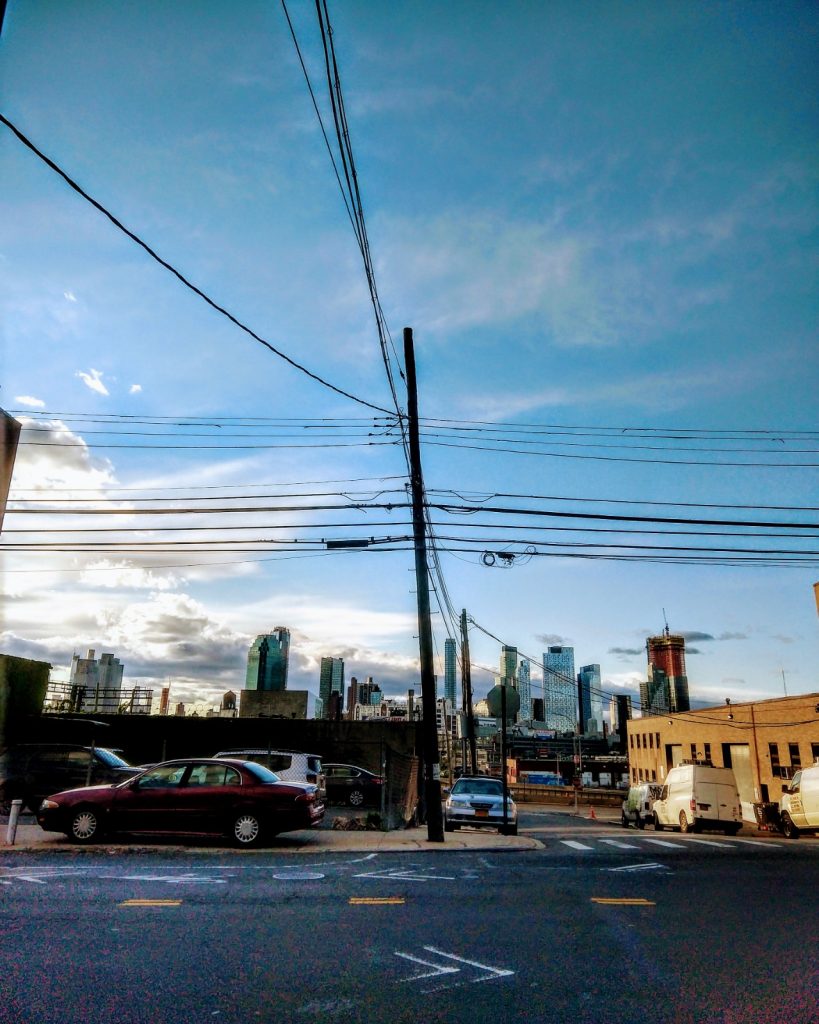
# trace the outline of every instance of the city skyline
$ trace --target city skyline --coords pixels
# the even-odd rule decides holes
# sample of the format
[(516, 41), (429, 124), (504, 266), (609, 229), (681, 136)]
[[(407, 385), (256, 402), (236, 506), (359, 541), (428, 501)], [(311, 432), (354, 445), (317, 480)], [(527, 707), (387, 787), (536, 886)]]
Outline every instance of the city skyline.
[[(356, 0), (329, 8), (381, 311), (390, 335), (378, 336), (368, 281), (285, 17), (257, 0), (230, 10), (205, 0), (199, 5), (129, 6), (12, 5), (3, 24), (4, 115), (76, 183), (253, 335), (206, 304), (89, 204), (4, 125), (2, 194), (5, 339), (1, 404), (24, 424), (2, 537), (5, 601), (0, 650), (53, 664), (55, 678), (67, 681), (74, 649), (115, 650), (131, 683), (159, 691), (169, 678), (179, 699), (191, 705), (241, 687), (249, 645), (275, 621), (292, 624), (288, 688), (317, 694), (322, 656), (343, 657), (347, 674), (378, 679), (387, 694), (419, 689), (416, 598), (403, 455), (384, 358), (390, 360), (399, 406), (407, 404), (398, 342), (404, 325), (414, 328), (425, 488), (439, 544), (432, 613), (437, 674), (445, 679), (445, 639), (459, 634), (451, 613), (467, 609), (475, 700), (492, 688), (501, 643), (538, 667), (549, 647), (573, 647), (582, 665), (600, 664), (603, 692), (636, 696), (646, 673), (645, 637), (660, 635), (666, 616), (685, 641), (691, 706), (819, 691), (815, 537), (816, 347), (816, 16), (806, 6), (606, 6), (590, 14), (561, 5), (412, 4), (398, 10)], [(315, 12), (306, 4), (291, 13), (325, 126), (332, 126)], [(328, 387), (278, 357), (271, 347), (325, 381)]]

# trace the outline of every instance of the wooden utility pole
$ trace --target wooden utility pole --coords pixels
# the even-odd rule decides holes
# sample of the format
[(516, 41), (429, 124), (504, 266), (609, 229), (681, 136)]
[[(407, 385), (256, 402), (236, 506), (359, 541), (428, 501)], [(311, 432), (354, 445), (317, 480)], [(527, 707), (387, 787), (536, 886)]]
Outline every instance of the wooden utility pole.
[(424, 507), (423, 479), (421, 467), (415, 363), (412, 328), (404, 328), (403, 335), (408, 398), (407, 409), (413, 529), (414, 539), (423, 715), (422, 722), (422, 737), (424, 757), (424, 788), (429, 842), (443, 842), (444, 838), (436, 712), (435, 679), (434, 670)]
[(466, 724), (467, 741), (470, 755), (470, 769), (473, 775), (477, 773), (477, 755), (471, 679), (471, 668), (467, 624), (467, 613), (463, 608), (461, 618), (462, 662), (462, 701)]

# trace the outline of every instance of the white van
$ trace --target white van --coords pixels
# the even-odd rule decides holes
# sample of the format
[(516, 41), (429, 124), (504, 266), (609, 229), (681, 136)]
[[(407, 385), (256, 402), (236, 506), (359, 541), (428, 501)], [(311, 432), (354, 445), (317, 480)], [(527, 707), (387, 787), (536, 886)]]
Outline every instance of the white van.
[(235, 758), (253, 761), (261, 764), (273, 771), (282, 781), (310, 783), (318, 787), (322, 801), (326, 800), (326, 782), (320, 755), (294, 751), (264, 748), (243, 748), (218, 752), (214, 757)]
[(819, 831), (819, 760), (814, 765), (796, 772), (790, 783), (783, 791), (780, 803), (781, 828), (786, 838), (797, 838), (801, 831)]
[(622, 802), (621, 817), (621, 825), (626, 828), (633, 823), (639, 829), (645, 828), (646, 824), (653, 821), (653, 807), (655, 800), (659, 798), (662, 787), (656, 783), (643, 782), (630, 786), (626, 799)]
[(710, 762), (684, 762), (669, 771), (659, 799), (655, 801), (653, 808), (654, 829), (661, 832), (665, 827), (678, 828), (682, 832), (694, 832), (704, 829), (722, 830), (727, 834), (735, 834), (742, 828), (742, 814), (739, 796), (734, 775), (731, 769), (714, 767)]

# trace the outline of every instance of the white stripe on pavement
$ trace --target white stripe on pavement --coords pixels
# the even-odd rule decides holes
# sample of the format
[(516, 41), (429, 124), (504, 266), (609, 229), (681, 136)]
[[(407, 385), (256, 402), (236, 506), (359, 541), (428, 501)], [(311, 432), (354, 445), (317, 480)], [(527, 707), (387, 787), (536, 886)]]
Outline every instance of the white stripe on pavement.
[(563, 844), (571, 848), (581, 851), (590, 851), (594, 848), (587, 845), (576, 841), (570, 840), (560, 840)]
[(634, 844), (612, 839), (601, 839), (600, 842), (622, 849), (639, 849), (639, 846)]
[(674, 849), (679, 849), (681, 848), (680, 844), (664, 840), (647, 838), (643, 841), (664, 847)]
[(712, 846), (724, 850), (733, 848), (731, 843), (724, 841), (720, 842), (716, 841), (695, 838), (691, 838), (683, 841)]

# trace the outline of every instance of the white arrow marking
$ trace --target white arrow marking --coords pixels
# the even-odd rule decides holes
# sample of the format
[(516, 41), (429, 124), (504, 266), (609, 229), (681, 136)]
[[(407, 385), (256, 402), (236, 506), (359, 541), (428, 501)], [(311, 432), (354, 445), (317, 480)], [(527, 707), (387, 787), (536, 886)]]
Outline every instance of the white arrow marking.
[(20, 874), (15, 877), (19, 880), (23, 880), (43, 885), (47, 884), (44, 879), (29, 875)]
[(624, 872), (630, 872), (646, 870), (666, 870), (665, 866), (659, 863), (652, 862), (650, 863), (622, 866), (621, 867), (605, 869), (609, 871)]
[(409, 982), (452, 973), (458, 973), (460, 969), (456, 967), (452, 967), (433, 963), (403, 952), (395, 951), (394, 955), (434, 969), (432, 971), (419, 974), (400, 980), (403, 982)]
[(440, 956), (460, 962), (481, 970), (488, 972), (486, 976), (473, 979), (473, 983), (489, 980), (499, 977), (511, 976), (516, 972), (506, 969), (494, 968), (484, 964), (441, 951), (434, 947), (428, 946), (423, 946), (425, 950), (434, 954)]
[(432, 880), (455, 880), (454, 876), (424, 875), (410, 871), (385, 870), (380, 872), (364, 873), (355, 875), (352, 877), (360, 878), (425, 881)]

